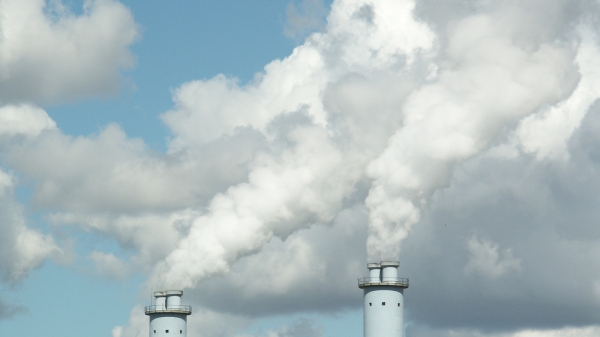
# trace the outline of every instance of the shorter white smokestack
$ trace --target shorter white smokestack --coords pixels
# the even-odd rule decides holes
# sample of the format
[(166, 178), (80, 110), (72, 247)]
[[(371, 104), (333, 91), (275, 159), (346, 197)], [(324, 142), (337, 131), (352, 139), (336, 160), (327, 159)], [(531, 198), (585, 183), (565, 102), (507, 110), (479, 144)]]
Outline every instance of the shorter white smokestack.
[(165, 310), (166, 308), (166, 296), (165, 292), (159, 291), (155, 292), (154, 291), (155, 303), (155, 307), (160, 310)]
[(380, 264), (378, 263), (369, 263), (367, 264), (367, 268), (369, 271), (369, 278), (370, 278), (369, 282), (374, 282), (372, 283), (380, 282), (381, 280), (381, 273)]
[(398, 278), (398, 272), (399, 262), (395, 261), (383, 261), (379, 263), (369, 263), (367, 267), (369, 271), (369, 276), (358, 280), (358, 287), (364, 290), (364, 337), (404, 337), (404, 332), (403, 313), (404, 303), (403, 290), (409, 287), (408, 279), (404, 279)]
[(184, 291), (176, 290), (171, 290), (167, 291), (158, 291), (154, 292), (155, 304), (145, 308), (145, 314), (150, 317), (150, 326), (149, 337), (171, 337), (176, 336), (183, 337), (187, 337), (187, 316), (191, 314), (192, 308), (189, 306), (181, 305), (181, 297)]

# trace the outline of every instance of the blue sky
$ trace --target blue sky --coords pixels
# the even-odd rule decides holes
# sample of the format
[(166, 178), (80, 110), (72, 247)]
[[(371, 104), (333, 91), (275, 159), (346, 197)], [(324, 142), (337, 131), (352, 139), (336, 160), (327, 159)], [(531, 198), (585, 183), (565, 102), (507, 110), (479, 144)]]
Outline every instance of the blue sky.
[(600, 121), (600, 70), (599, 4), (590, 0), (515, 1), (363, 0), (299, 0), (275, 2), (256, 1), (0, 0), (0, 261), (0, 336), (147, 336), (147, 319), (142, 310), (154, 289), (184, 289), (183, 301), (195, 308), (189, 320), (189, 336), (284, 337), (362, 336), (361, 292), (355, 284), (369, 261), (400, 260), (400, 275), (410, 277), (411, 286), (406, 292), (406, 332), (410, 337), (544, 337), (595, 336), (599, 334), (600, 280), (600, 234), (598, 228)]
[[(221, 73), (238, 78), (243, 82), (248, 81), (268, 63), (273, 59), (287, 56), (297, 42), (286, 37), (283, 33), (286, 17), (286, 2), (270, 4), (257, 1), (238, 2), (222, 1), (216, 3), (203, 1), (193, 2), (180, 1), (167, 4), (159, 1), (138, 2), (126, 1), (121, 3), (129, 7), (141, 29), (141, 38), (130, 47), (137, 59), (135, 67), (124, 73), (122, 88), (117, 95), (84, 100), (64, 105), (53, 106), (47, 111), (67, 133), (77, 135), (86, 135), (96, 132), (107, 124), (113, 122), (119, 123), (133, 137), (140, 137), (153, 146), (164, 150), (164, 140), (169, 133), (157, 116), (172, 107), (171, 90), (189, 80), (209, 78)], [(81, 2), (71, 2), (72, 11), (81, 10)]]

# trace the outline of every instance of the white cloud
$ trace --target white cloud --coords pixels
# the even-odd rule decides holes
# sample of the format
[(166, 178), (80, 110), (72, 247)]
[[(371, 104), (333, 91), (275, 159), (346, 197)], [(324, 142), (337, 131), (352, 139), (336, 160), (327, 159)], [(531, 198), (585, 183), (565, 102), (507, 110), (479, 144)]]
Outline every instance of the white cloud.
[(48, 257), (61, 255), (61, 250), (56, 244), (51, 236), (42, 233), (26, 226), (26, 222), (23, 207), (14, 200), (13, 191), (15, 180), (8, 174), (0, 170), (0, 231), (2, 235), (0, 235), (0, 281), (8, 282), (13, 284), (20, 281), (25, 278), (30, 271), (42, 265)]
[(326, 119), (320, 98), (327, 75), (323, 70), (323, 60), (318, 51), (312, 45), (297, 47), (293, 54), (284, 60), (276, 60), (265, 67), (265, 74), (254, 82), (242, 87), (238, 85), (237, 80), (228, 78), (221, 75), (207, 81), (195, 81), (184, 84), (176, 90), (174, 95), (175, 109), (164, 114), (162, 118), (177, 136), (170, 144), (172, 151), (203, 143), (233, 132), (235, 128), (248, 126), (261, 130), (278, 114), (294, 112), (304, 107), (317, 122), (324, 124)]
[(190, 210), (183, 210), (179, 212), (167, 213), (152, 213), (114, 216), (114, 215), (87, 213), (57, 213), (49, 215), (49, 222), (59, 226), (70, 225), (77, 225), (81, 228), (105, 235), (110, 235), (125, 249), (134, 248), (136, 253), (128, 262), (117, 259), (114, 255), (101, 252), (93, 252), (91, 258), (97, 265), (99, 274), (110, 277), (123, 278), (132, 273), (149, 270), (157, 263), (165, 258), (174, 248), (177, 242), (186, 235), (193, 220), (200, 213)]
[[(213, 192), (222, 188), (222, 181), (229, 182), (239, 174), (235, 165), (242, 165), (249, 154), (231, 157), (231, 153), (223, 153), (223, 160), (217, 159), (219, 155), (213, 156), (214, 162), (207, 163), (202, 161), (202, 156), (207, 155), (206, 151), (165, 157), (150, 151), (145, 143), (140, 139), (129, 139), (121, 128), (115, 125), (109, 125), (97, 135), (76, 138), (57, 132), (48, 132), (33, 140), (9, 149), (7, 156), (9, 162), (31, 177), (39, 180), (33, 202), (42, 207), (59, 207), (67, 211), (90, 212), (109, 209), (116, 212), (153, 211), (171, 210), (200, 202)], [(231, 163), (232, 168), (219, 169)], [(211, 150), (218, 150), (218, 144)], [(243, 136), (240, 141), (246, 140)]]
[(132, 309), (130, 313), (129, 322), (128, 326), (117, 326), (112, 329), (111, 333), (112, 337), (144, 337), (148, 336), (149, 332), (148, 323), (148, 317), (144, 313), (144, 306), (138, 305)]
[(566, 100), (555, 106), (551, 107), (542, 113), (530, 116), (522, 120), (516, 132), (518, 138), (524, 151), (531, 153), (535, 153), (538, 158), (556, 158), (565, 159), (568, 155), (567, 142), (575, 129), (579, 126), (588, 109), (600, 96), (600, 92), (597, 88), (597, 84), (600, 80), (600, 72), (596, 66), (600, 60), (600, 51), (591, 32), (587, 31), (588, 28), (581, 28), (582, 41), (576, 59), (582, 77), (572, 95)]
[(43, 109), (30, 105), (25, 104), (23, 105), (9, 105), (0, 107), (0, 137), (8, 137), (21, 135), (28, 137), (34, 137), (39, 135), (44, 130), (56, 130), (56, 124), (47, 114)]
[(493, 278), (497, 278), (511, 272), (517, 272), (521, 270), (520, 260), (513, 257), (511, 249), (509, 248), (499, 251), (498, 245), (485, 239), (480, 239), (474, 235), (469, 240), (467, 246), (470, 254), (468, 263), (465, 267), (465, 273), (478, 273), (487, 277)]
[[(413, 1), (378, 1), (370, 6), (355, 0), (335, 1), (330, 14), (326, 33), (313, 35), (302, 45), (294, 49), (293, 53), (285, 59), (272, 61), (254, 81), (245, 86), (239, 86), (236, 80), (219, 75), (209, 80), (188, 82), (177, 89), (174, 95), (175, 109), (164, 114), (162, 118), (177, 136), (171, 143), (171, 148), (176, 149), (212, 140), (224, 134), (229, 134), (237, 127), (250, 126), (262, 131), (276, 116), (304, 109), (318, 125), (327, 125), (328, 116), (323, 106), (322, 96), (328, 85), (346, 75), (356, 73), (370, 74), (375, 70), (382, 70), (395, 67), (401, 69), (407, 59), (412, 60), (415, 53), (432, 47), (433, 35), (427, 26), (414, 20), (412, 16)], [(372, 22), (368, 22), (360, 15), (366, 10), (372, 13)]]
[(83, 15), (77, 16), (67, 11), (60, 1), (48, 2), (44, 0), (1, 0), (0, 10), (3, 14), (0, 20), (0, 29), (3, 35), (0, 46), (0, 103), (15, 102), (34, 102), (39, 103), (58, 102), (102, 94), (115, 93), (120, 84), (120, 70), (133, 66), (134, 59), (128, 48), (138, 36), (138, 29), (129, 10), (119, 2), (111, 0), (95, 0), (86, 2)]
[(498, 137), (512, 128), (520, 119), (536, 112), (543, 107), (554, 104), (571, 93), (575, 71), (570, 49), (554, 43), (539, 42), (535, 49), (531, 50), (514, 43), (514, 35), (518, 34), (502, 16), (484, 15), (473, 15), (455, 23), (448, 36), (446, 54), (439, 72), (437, 81), (427, 84), (416, 90), (408, 97), (402, 109), (404, 115), (403, 124), (390, 139), (388, 148), (369, 164), (367, 174), (374, 181), (366, 202), (371, 211), (371, 235), (368, 242), (369, 255), (371, 260), (390, 259), (398, 255), (400, 241), (406, 237), (412, 226), (420, 220), (420, 209), (427, 204), (435, 191), (448, 186), (455, 165), (479, 153), (499, 141)]
[(325, 42), (329, 44), (331, 49), (327, 50), (329, 57), (335, 57), (335, 67), (348, 67), (350, 71), (370, 72), (376, 69), (390, 68), (399, 71), (403, 68), (405, 60), (410, 64), (418, 53), (428, 51), (433, 47), (435, 36), (430, 27), (424, 23), (416, 20), (413, 11), (416, 1), (406, 0), (401, 1), (387, 0), (375, 1), (368, 3), (358, 0), (343, 0), (334, 2), (328, 20), (328, 28), (327, 35), (323, 37)]
[(112, 279), (125, 280), (131, 272), (127, 264), (118, 258), (113, 254), (109, 254), (97, 251), (95, 251), (90, 254), (90, 257), (94, 263), (96, 272), (103, 277), (108, 279)]
[(309, 280), (315, 284), (324, 282), (326, 267), (325, 262), (319, 260), (309, 242), (301, 237), (290, 237), (286, 242), (284, 250), (279, 250), (272, 254), (261, 254), (261, 259), (253, 260), (247, 265), (244, 273), (232, 273), (234, 279), (232, 287), (240, 287), (246, 296), (253, 297), (268, 295), (284, 295), (292, 292), (295, 287), (302, 287), (302, 282), (306, 282)]

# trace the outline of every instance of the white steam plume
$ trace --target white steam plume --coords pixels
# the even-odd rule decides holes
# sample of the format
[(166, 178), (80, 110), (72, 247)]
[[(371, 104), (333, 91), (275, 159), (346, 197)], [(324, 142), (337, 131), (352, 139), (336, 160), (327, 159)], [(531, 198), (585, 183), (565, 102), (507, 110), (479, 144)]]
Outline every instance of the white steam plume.
[(541, 43), (532, 50), (514, 43), (514, 38), (518, 31), (502, 23), (501, 18), (488, 15), (477, 15), (460, 21), (450, 33), (444, 62), (434, 83), (424, 85), (410, 95), (402, 108), (404, 116), (403, 125), (390, 139), (388, 148), (368, 166), (368, 174), (374, 181), (366, 202), (370, 210), (370, 234), (367, 245), (368, 254), (371, 259), (398, 257), (400, 241), (406, 237), (412, 225), (419, 222), (421, 211), (435, 191), (448, 185), (455, 165), (481, 152), (497, 141), (502, 132), (514, 127), (520, 119), (538, 111), (542, 107), (555, 104), (572, 91), (575, 80), (572, 54), (569, 48), (554, 43)]
[(211, 201), (207, 213), (195, 220), (189, 234), (155, 271), (156, 283), (162, 285), (192, 287), (200, 280), (217, 273), (225, 272), (231, 263), (235, 262), (239, 257), (259, 249), (274, 235), (285, 236), (313, 220), (330, 221), (340, 207), (342, 199), (352, 190), (353, 167), (345, 167), (342, 154), (331, 143), (323, 129), (315, 127), (298, 128), (290, 134), (290, 140), (296, 144), (292, 150), (286, 150), (279, 159), (266, 155), (259, 158), (254, 169), (250, 174), (248, 182), (229, 188), (226, 193), (218, 195)]
[[(577, 86), (579, 71), (586, 71), (585, 57), (595, 45), (592, 38), (580, 43), (577, 30), (571, 31), (569, 41), (561, 41), (540, 35), (519, 42), (522, 27), (512, 21), (527, 22), (526, 14), (509, 4), (491, 13), (472, 15), (453, 23), (447, 35), (435, 36), (431, 28), (414, 18), (415, 1), (361, 1), (342, 0), (334, 2), (325, 32), (314, 34), (288, 58), (268, 64), (263, 75), (244, 87), (223, 76), (185, 84), (175, 92), (176, 108), (162, 116), (176, 134), (170, 149), (174, 154), (234, 133), (241, 127), (250, 127), (263, 133), (275, 147), (284, 145), (282, 150), (266, 151), (251, 163), (248, 182), (233, 186), (211, 200), (205, 213), (193, 221), (189, 233), (156, 269), (150, 282), (154, 285), (193, 287), (200, 281), (216, 273), (223, 273), (240, 257), (257, 251), (274, 236), (284, 237), (315, 222), (328, 222), (343, 208), (343, 204), (366, 178), (371, 183), (365, 203), (370, 213), (368, 256), (374, 260), (398, 257), (401, 242), (420, 219), (422, 211), (436, 191), (448, 185), (456, 165), (506, 140), (522, 120), (567, 99)], [(291, 122), (293, 116), (303, 116), (310, 121), (300, 126)], [(288, 129), (276, 131), (284, 123)], [(581, 108), (585, 111), (592, 100)]]
[[(289, 126), (281, 137), (287, 148), (273, 154), (263, 154), (254, 161), (247, 182), (230, 188), (212, 199), (205, 214), (195, 220), (189, 234), (165, 260), (156, 267), (152, 281), (154, 285), (193, 287), (196, 283), (216, 273), (223, 273), (240, 257), (258, 250), (275, 235), (284, 237), (315, 222), (329, 222), (341, 210), (344, 199), (354, 192), (356, 183), (364, 176), (364, 168), (375, 152), (361, 145), (365, 133), (335, 136), (347, 132), (330, 120), (331, 116), (325, 107), (324, 98), (333, 82), (343, 85), (348, 76), (378, 77), (385, 72), (401, 83), (403, 69), (414, 62), (418, 52), (432, 49), (434, 37), (430, 29), (412, 17), (414, 2), (385, 0), (369, 3), (353, 0), (343, 0), (333, 3), (326, 33), (313, 35), (289, 57), (281, 61), (274, 61), (265, 68), (265, 74), (254, 83), (241, 87), (233, 80), (220, 76), (208, 81), (196, 81), (185, 85), (176, 92), (176, 109), (164, 115), (164, 120), (178, 135), (171, 144), (171, 151), (179, 151), (233, 132), (237, 127), (250, 126), (265, 133), (269, 139), (277, 138), (277, 121), (289, 119), (294, 115), (303, 115), (310, 120), (306, 126)], [(345, 143), (344, 137), (354, 137), (352, 143)], [(341, 106), (334, 98), (330, 106)], [(358, 114), (370, 114), (367, 109)]]

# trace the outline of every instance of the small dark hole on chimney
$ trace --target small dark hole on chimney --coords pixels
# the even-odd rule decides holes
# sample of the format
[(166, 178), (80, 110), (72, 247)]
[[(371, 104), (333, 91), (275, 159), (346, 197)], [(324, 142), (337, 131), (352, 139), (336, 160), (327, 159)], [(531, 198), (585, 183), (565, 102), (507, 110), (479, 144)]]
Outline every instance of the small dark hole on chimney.
[(398, 303), (398, 307), (400, 307), (400, 303)]
[(372, 306), (372, 303), (369, 303), (370, 306)]
[(385, 302), (382, 302), (382, 305), (385, 306)]

